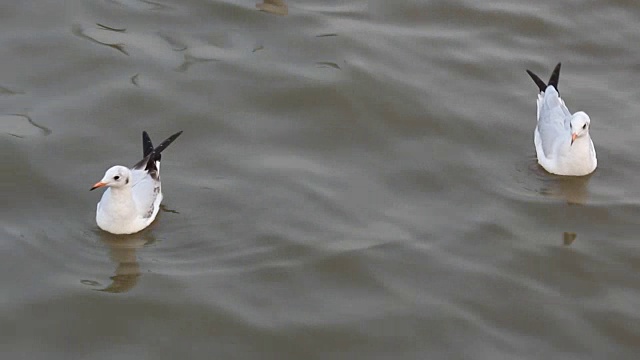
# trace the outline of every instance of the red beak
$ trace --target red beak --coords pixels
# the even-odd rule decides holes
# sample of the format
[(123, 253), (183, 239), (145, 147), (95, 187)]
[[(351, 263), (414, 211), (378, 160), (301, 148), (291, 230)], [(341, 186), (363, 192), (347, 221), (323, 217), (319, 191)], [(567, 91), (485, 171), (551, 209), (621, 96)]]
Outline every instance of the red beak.
[(92, 188), (89, 190), (91, 191), (97, 188), (103, 187), (106, 186), (106, 183), (101, 182), (97, 182), (99, 183), (94, 184)]

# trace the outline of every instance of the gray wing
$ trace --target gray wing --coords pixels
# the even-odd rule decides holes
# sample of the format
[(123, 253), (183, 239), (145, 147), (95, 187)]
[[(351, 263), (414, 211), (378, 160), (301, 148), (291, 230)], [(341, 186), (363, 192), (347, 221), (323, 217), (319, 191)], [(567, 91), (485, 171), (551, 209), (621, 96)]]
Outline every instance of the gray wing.
[(145, 170), (140, 170), (132, 169), (132, 179), (133, 183), (132, 190), (132, 195), (140, 216), (144, 218), (150, 218), (154, 213), (157, 198), (161, 192), (161, 183), (152, 176)]
[(539, 100), (538, 123), (538, 131), (540, 135), (540, 139), (544, 153), (548, 157), (552, 156), (556, 151), (560, 145), (570, 140), (570, 125), (571, 115), (569, 111), (555, 89), (551, 86), (546, 89), (545, 94), (540, 94)]

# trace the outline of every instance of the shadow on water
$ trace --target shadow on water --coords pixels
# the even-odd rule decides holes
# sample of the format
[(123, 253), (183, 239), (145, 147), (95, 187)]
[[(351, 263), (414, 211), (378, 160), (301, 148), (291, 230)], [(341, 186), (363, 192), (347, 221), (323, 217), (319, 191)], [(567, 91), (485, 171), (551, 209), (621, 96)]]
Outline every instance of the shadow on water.
[(144, 231), (140, 233), (128, 235), (114, 235), (100, 230), (100, 239), (109, 249), (109, 256), (111, 260), (116, 266), (114, 275), (110, 277), (112, 283), (102, 289), (96, 289), (99, 291), (114, 293), (124, 293), (129, 291), (136, 286), (141, 275), (140, 265), (138, 261), (137, 251), (143, 247), (153, 243), (157, 240), (151, 231)]
[(542, 195), (565, 201), (570, 205), (584, 205), (588, 200), (589, 193), (588, 189), (588, 185), (593, 173), (585, 176), (562, 176), (551, 174), (546, 171), (534, 160), (529, 164), (529, 169), (540, 181), (537, 191)]
[[(590, 180), (594, 173), (584, 176), (561, 176), (552, 174), (545, 171), (534, 158), (529, 165), (529, 171), (540, 181), (537, 191), (541, 195), (554, 198), (565, 202), (569, 205), (586, 205), (589, 195), (588, 185)], [(572, 245), (577, 238), (578, 234), (572, 231), (565, 231), (562, 235), (562, 244), (567, 247)]]
[(563, 235), (563, 243), (565, 246), (569, 246), (574, 242), (577, 237), (577, 233), (573, 232), (564, 232)]
[(564, 177), (554, 176), (547, 181), (544, 182), (540, 190), (541, 194), (564, 200), (570, 205), (583, 205), (587, 202), (589, 193), (588, 190), (588, 185), (591, 175), (588, 175), (583, 177)]

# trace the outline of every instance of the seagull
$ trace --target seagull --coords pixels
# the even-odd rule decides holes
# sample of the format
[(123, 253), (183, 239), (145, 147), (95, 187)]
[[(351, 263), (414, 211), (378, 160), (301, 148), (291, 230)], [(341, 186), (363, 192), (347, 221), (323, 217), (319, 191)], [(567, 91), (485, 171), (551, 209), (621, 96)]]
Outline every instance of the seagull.
[(571, 114), (558, 92), (558, 85), (561, 63), (558, 63), (552, 73), (548, 85), (530, 70), (526, 70), (540, 90), (537, 99), (537, 125), (534, 132), (534, 141), (538, 162), (544, 169), (553, 174), (568, 176), (583, 176), (591, 173), (597, 168), (597, 161), (595, 149), (589, 133), (590, 119), (586, 113), (581, 111)]
[(94, 185), (90, 190), (107, 187), (96, 209), (96, 223), (103, 230), (113, 234), (131, 234), (141, 231), (153, 222), (158, 212), (163, 198), (159, 172), (161, 156), (161, 152), (169, 146), (183, 131), (177, 132), (162, 142), (158, 147), (154, 148), (148, 133), (144, 130), (142, 134), (143, 144), (143, 159), (136, 164), (130, 169), (124, 166), (114, 166), (108, 169), (102, 179)]

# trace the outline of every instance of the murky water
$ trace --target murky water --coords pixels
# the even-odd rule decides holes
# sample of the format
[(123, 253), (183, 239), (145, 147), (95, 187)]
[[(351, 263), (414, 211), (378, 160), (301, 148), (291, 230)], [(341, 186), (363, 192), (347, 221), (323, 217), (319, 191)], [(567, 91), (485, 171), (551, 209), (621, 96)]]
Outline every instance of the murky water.
[[(212, 1), (116, 0), (51, 2), (19, 0), (0, 3), (0, 136), (2, 197), (0, 331), (3, 359), (174, 359), (178, 358), (281, 359), (470, 359), (636, 359), (640, 350), (640, 248), (638, 234), (640, 214), (640, 73), (640, 8), (632, 1), (597, 3), (542, 1), (303, 1), (267, 2), (259, 12), (255, 1)], [(142, 129), (158, 141), (181, 129), (185, 132), (163, 155), (164, 208), (155, 224), (141, 233), (120, 238), (100, 231), (95, 224), (95, 206), (101, 194), (87, 191), (112, 164), (131, 165), (140, 159)], [(536, 87), (524, 71), (528, 68), (546, 78), (558, 60), (564, 63), (559, 87), (570, 110), (589, 112), (600, 168), (589, 178), (563, 179), (547, 174), (536, 165), (533, 143)]]

